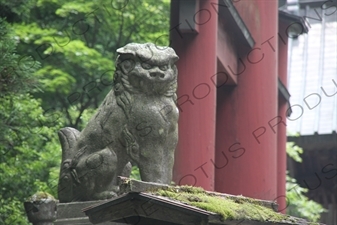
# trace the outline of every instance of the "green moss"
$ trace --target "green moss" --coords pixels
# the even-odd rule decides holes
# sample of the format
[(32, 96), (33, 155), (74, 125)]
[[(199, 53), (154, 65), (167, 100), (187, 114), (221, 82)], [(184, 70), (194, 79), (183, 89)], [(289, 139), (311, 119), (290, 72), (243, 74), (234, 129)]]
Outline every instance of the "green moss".
[(129, 184), (131, 180), (130, 178), (125, 178), (122, 180), (122, 184)]
[(161, 189), (153, 192), (153, 194), (169, 198), (175, 200), (212, 212), (216, 213), (222, 216), (222, 220), (243, 220), (241, 219), (250, 220), (260, 221), (281, 222), (296, 222), (296, 219), (285, 215), (274, 212), (273, 210), (262, 205), (261, 201), (258, 201), (254, 199), (239, 196), (235, 197), (227, 196), (226, 197), (207, 192), (201, 188), (197, 187), (185, 186), (178, 187), (170, 187), (167, 189)]
[(195, 187), (184, 185), (186, 186), (181, 186), (180, 189), (180, 191), (189, 193), (193, 194), (197, 194), (206, 193), (204, 189), (200, 187)]
[(55, 201), (55, 198), (50, 194), (46, 192), (38, 192), (36, 193), (28, 199), (28, 201), (33, 202), (40, 202), (51, 201), (49, 200)]

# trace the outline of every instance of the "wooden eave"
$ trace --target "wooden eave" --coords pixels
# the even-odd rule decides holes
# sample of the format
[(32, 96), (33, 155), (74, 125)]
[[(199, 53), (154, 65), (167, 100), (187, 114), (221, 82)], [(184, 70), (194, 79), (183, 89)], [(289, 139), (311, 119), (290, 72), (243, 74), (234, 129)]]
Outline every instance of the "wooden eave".
[[(245, 55), (252, 49), (255, 44), (255, 41), (251, 33), (233, 4), (231, 0), (220, 0), (218, 4), (218, 18), (219, 22), (218, 29), (218, 40), (217, 59), (217, 63), (218, 71), (225, 71), (228, 76), (225, 81), (222, 76), (218, 74), (218, 84), (226, 83), (226, 85), (237, 85), (237, 75), (236, 75), (238, 68), (238, 57)], [(229, 65), (232, 69), (232, 71), (228, 70)]]
[(219, 3), (219, 12), (220, 18), (225, 19), (223, 20), (228, 21), (229, 24), (234, 25), (232, 28), (239, 43), (240, 43), (247, 47), (247, 50), (250, 50), (255, 45), (255, 41), (252, 36), (248, 28), (245, 24), (243, 20), (233, 4), (231, 0), (220, 0)]
[(284, 99), (287, 103), (289, 111), (288, 109), (287, 111), (287, 115), (285, 116), (289, 117), (291, 115), (292, 111), (290, 106), (290, 102), (289, 100), (291, 95), (290, 94), (287, 88), (280, 79), (279, 77), (278, 79), (278, 95)]
[(290, 26), (291, 24), (296, 23), (302, 26), (302, 32), (300, 34), (304, 33), (308, 33), (309, 32), (309, 28), (306, 23), (306, 22), (303, 17), (291, 14), (291, 13), (286, 12), (282, 10), (279, 10), (279, 20), (281, 23), (285, 23), (286, 26)]
[(179, 222), (184, 221), (184, 224), (199, 225), (205, 224), (210, 220), (216, 220), (216, 218), (221, 218), (216, 214), (182, 203), (146, 193), (130, 192), (118, 197), (108, 202), (99, 205), (93, 206), (83, 209), (83, 211), (89, 218), (92, 223), (96, 224), (109, 221), (114, 222), (135, 223), (141, 225), (161, 224), (168, 225), (180, 224)]
[(291, 142), (295, 142), (297, 145), (301, 147), (307, 151), (319, 151), (326, 150), (337, 149), (337, 136), (336, 132), (332, 132), (331, 134), (318, 134), (302, 136), (288, 136), (287, 140)]
[(298, 4), (300, 8), (306, 8), (308, 5), (311, 9), (312, 8), (327, 7), (331, 5), (336, 5), (337, 1), (335, 0), (329, 0), (331, 1), (323, 0), (298, 0)]

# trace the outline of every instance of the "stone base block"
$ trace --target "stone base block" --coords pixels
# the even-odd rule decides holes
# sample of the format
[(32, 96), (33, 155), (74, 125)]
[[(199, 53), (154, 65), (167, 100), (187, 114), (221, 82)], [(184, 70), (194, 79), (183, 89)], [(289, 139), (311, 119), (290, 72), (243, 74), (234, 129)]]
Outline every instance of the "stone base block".
[[(90, 222), (88, 217), (82, 211), (82, 209), (90, 206), (100, 204), (106, 202), (105, 200), (103, 201), (94, 201), (80, 202), (62, 203), (58, 203), (57, 206), (57, 218), (55, 222), (54, 221), (54, 225), (92, 225), (92, 223)], [(105, 223), (101, 223), (98, 225), (125, 225), (124, 223), (108, 222), (103, 222)]]

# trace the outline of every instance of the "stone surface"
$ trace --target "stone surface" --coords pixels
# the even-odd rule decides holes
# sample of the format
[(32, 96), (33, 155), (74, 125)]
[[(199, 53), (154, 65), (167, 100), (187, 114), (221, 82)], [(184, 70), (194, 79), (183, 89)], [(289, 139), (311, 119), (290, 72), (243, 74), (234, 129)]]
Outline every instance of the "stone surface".
[(123, 177), (118, 177), (119, 190), (118, 195), (119, 195), (130, 192), (142, 192), (153, 191), (159, 189), (166, 189), (170, 187), (169, 185), (161, 184), (157, 183), (140, 181)]
[(59, 184), (59, 202), (85, 201), (111, 198), (118, 192), (117, 177), (121, 175), (126, 176), (130, 173), (130, 162), (139, 167), (141, 179), (145, 181), (167, 184), (171, 183), (174, 154), (178, 139), (178, 129), (177, 124), (179, 113), (176, 103), (177, 69), (174, 63), (179, 59), (172, 48), (156, 46), (150, 43), (144, 44), (131, 43), (117, 50), (118, 56), (116, 62), (116, 69), (113, 87), (85, 128), (81, 132), (69, 127), (61, 129), (59, 135), (62, 147), (62, 159)]
[[(92, 224), (89, 220), (89, 219), (82, 211), (82, 209), (87, 207), (90, 206), (104, 203), (106, 201), (88, 201), (84, 202), (80, 202), (62, 203), (58, 203), (57, 206), (57, 219), (54, 223), (54, 225), (92, 225)], [(103, 222), (105, 223), (100, 223), (100, 225), (121, 225), (121, 223), (109, 222)]]

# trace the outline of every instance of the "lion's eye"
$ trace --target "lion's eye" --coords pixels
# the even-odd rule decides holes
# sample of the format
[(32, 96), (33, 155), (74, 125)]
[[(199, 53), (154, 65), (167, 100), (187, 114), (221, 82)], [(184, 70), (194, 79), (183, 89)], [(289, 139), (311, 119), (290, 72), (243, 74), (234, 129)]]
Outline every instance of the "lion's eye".
[(131, 68), (131, 64), (130, 60), (127, 60), (123, 62), (123, 65), (126, 70), (129, 70)]
[(152, 66), (150, 64), (146, 63), (142, 63), (141, 65), (143, 69), (147, 69), (147, 70), (152, 68)]
[(160, 66), (159, 69), (163, 71), (166, 71), (168, 69), (168, 65), (162, 65), (164, 66)]
[(127, 59), (121, 62), (121, 67), (124, 73), (127, 73), (131, 71), (131, 69), (132, 71), (135, 65), (135, 62), (131, 59)]

